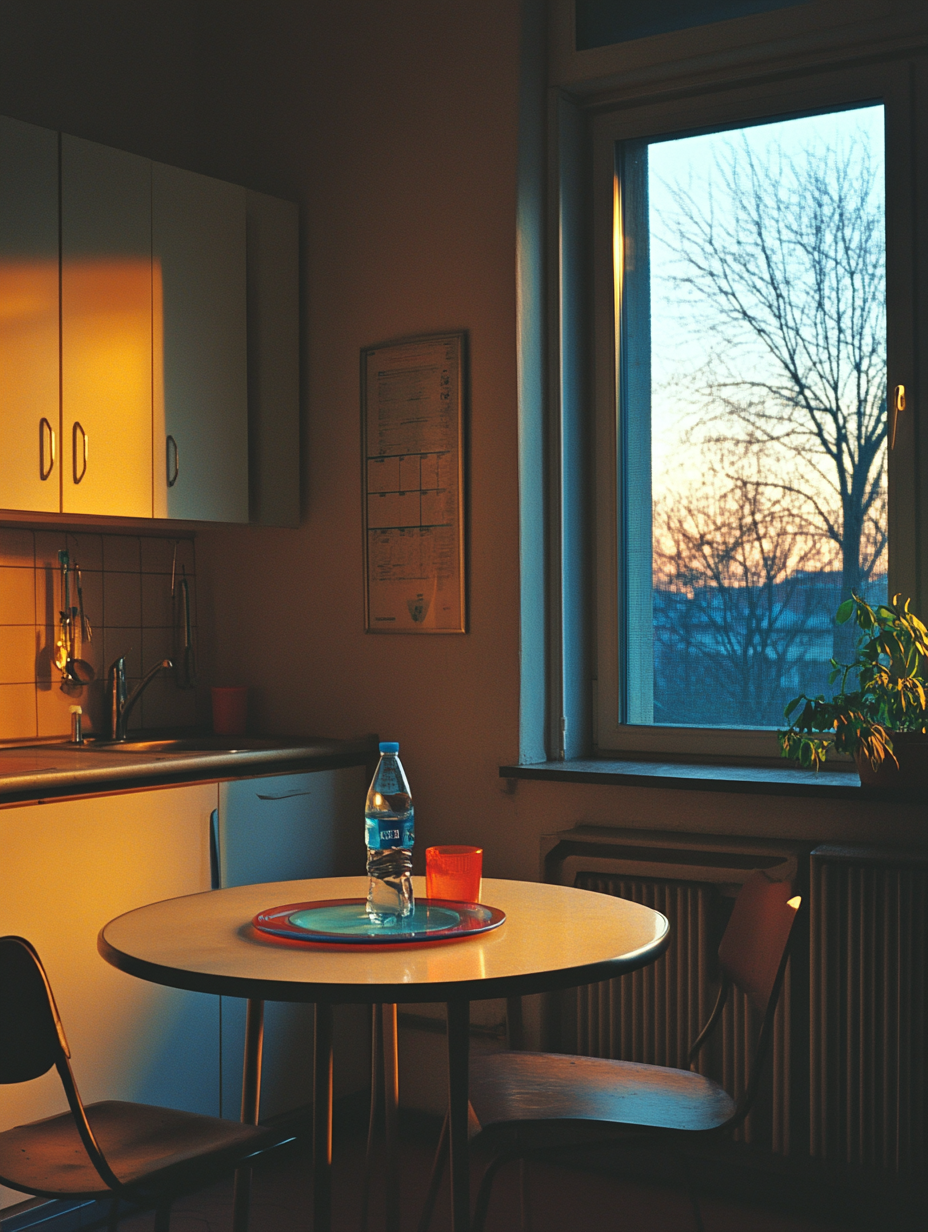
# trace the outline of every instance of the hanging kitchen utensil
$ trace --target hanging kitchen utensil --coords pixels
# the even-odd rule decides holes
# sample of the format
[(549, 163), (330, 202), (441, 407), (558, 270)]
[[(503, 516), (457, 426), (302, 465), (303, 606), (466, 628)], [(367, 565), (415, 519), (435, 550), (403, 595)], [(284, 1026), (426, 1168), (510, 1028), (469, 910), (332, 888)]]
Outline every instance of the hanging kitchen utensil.
[[(94, 680), (95, 672), (91, 664), (79, 657), (79, 633), (78, 622), (79, 608), (71, 605), (70, 564), (68, 550), (60, 550), (58, 554), (62, 576), (61, 584), (62, 588), (63, 609), (60, 613), (59, 632), (56, 648), (55, 661), (64, 681), (84, 685)], [(82, 610), (83, 604), (81, 596), (80, 605)]]
[(196, 670), (195, 655), (192, 639), (189, 586), (183, 565), (178, 589), (180, 600), (180, 620), (182, 639), (182, 652), (177, 657), (177, 688), (190, 689), (196, 685)]
[(80, 567), (75, 561), (74, 570), (76, 576), (81, 635), (88, 643), (92, 643), (93, 629), (85, 615), (82, 586), (82, 577)]
[(66, 550), (59, 550), (58, 555), (60, 571), (60, 598), (61, 602), (54, 655), (54, 664), (61, 673), (63, 680), (69, 680), (68, 664), (70, 657), (70, 634), (69, 630), (70, 614), (70, 588), (68, 574), (68, 554)]

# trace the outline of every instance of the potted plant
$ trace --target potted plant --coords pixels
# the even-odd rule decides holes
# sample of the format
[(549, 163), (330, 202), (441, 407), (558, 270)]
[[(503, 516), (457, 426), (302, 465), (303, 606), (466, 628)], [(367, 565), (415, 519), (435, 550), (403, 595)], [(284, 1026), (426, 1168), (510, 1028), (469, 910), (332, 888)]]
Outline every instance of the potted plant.
[(853, 756), (863, 783), (883, 786), (928, 787), (928, 629), (910, 609), (910, 600), (895, 595), (891, 604), (873, 607), (855, 594), (839, 606), (835, 622), (845, 624), (853, 617), (861, 632), (854, 661), (845, 665), (832, 658), (829, 684), (841, 679), (839, 691), (830, 699), (800, 695), (789, 702), (784, 712), (790, 728), (777, 733), (783, 756), (795, 759), (802, 767), (820, 769), (830, 749)]

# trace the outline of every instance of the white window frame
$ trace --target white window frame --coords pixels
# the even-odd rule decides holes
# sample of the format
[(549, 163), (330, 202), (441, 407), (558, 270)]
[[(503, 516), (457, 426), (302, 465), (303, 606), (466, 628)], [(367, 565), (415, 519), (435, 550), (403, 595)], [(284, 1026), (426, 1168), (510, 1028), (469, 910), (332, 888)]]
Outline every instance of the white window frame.
[[(572, 416), (588, 414), (591, 429), (592, 561), (590, 584), (591, 686), (586, 696), (593, 719), (587, 748), (600, 755), (705, 756), (726, 761), (779, 759), (775, 733), (765, 730), (664, 727), (620, 723), (623, 676), (622, 510), (626, 503), (619, 454), (617, 332), (612, 257), (616, 146), (622, 141), (721, 128), (875, 102), (884, 103), (886, 120), (888, 384), (907, 386), (907, 412), (900, 418), (896, 447), (889, 466), (889, 589), (912, 595), (923, 613), (928, 595), (928, 482), (928, 432), (918, 431), (919, 387), (926, 388), (927, 346), (918, 347), (916, 322), (928, 318), (928, 296), (923, 291), (928, 234), (915, 234), (928, 197), (921, 169), (928, 165), (928, 60), (892, 30), (891, 44), (867, 58), (857, 42), (848, 50), (798, 47), (765, 62), (765, 73), (746, 71), (743, 50), (727, 66), (708, 74), (669, 73), (661, 89), (652, 64), (648, 81), (627, 86), (601, 80), (578, 93), (576, 81), (566, 90), (555, 87), (551, 147), (560, 174), (552, 179), (550, 262), (558, 270), (553, 286), (562, 288), (580, 258), (584, 241), (563, 225), (578, 196), (570, 177), (584, 161), (591, 223), (588, 263), (592, 320), (590, 327), (557, 290), (555, 312), (560, 342), (551, 384), (556, 405), (552, 415), (553, 500), (560, 511), (570, 508), (571, 496), (565, 485), (562, 442), (570, 436)], [(550, 687), (549, 741), (555, 756), (583, 755), (562, 736), (573, 713), (568, 628), (553, 622), (552, 640), (562, 639)], [(587, 327), (592, 338), (591, 379), (586, 397), (571, 394), (564, 383), (565, 355), (583, 348), (578, 333)], [(553, 544), (549, 611), (563, 612), (568, 601), (563, 543)], [(797, 23), (808, 19), (808, 9), (795, 9)], [(665, 38), (682, 50), (680, 34)]]

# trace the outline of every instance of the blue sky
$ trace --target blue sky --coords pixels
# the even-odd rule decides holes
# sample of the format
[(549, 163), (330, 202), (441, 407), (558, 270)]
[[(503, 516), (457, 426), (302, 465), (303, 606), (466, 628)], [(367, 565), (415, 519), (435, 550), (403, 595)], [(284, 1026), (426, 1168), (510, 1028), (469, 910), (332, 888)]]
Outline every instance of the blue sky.
[[(710, 344), (705, 327), (708, 317), (705, 307), (698, 311), (682, 301), (672, 279), (681, 267), (673, 246), (674, 192), (681, 188), (688, 190), (697, 208), (707, 209), (715, 181), (714, 207), (718, 209), (725, 193), (719, 191), (718, 163), (734, 144), (744, 141), (761, 162), (778, 150), (787, 160), (806, 150), (840, 142), (859, 132), (866, 137), (874, 164), (882, 171), (884, 162), (884, 107), (880, 104), (825, 114), (754, 125), (746, 128), (653, 142), (649, 147), (649, 163), (652, 360), (652, 483), (655, 497), (680, 488), (681, 476), (701, 474), (705, 461), (697, 450), (681, 443), (687, 423), (692, 421), (697, 372), (708, 357)], [(744, 367), (764, 367), (764, 355), (747, 337), (736, 361)]]

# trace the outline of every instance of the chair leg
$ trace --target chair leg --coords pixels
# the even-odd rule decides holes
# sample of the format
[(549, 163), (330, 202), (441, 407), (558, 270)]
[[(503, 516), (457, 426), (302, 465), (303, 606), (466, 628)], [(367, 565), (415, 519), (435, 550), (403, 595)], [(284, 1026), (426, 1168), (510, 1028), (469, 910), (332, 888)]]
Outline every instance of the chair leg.
[(448, 1157), (449, 1143), (449, 1119), (446, 1113), (443, 1124), (433, 1163), (428, 1189), (423, 1209), (418, 1226), (417, 1232), (428, 1232), (429, 1227), (440, 1187), (445, 1164)]
[(472, 1224), (472, 1232), (483, 1232), (484, 1225), (488, 1211), (492, 1188), (496, 1176), (501, 1167), (516, 1159), (521, 1159), (520, 1154), (512, 1153), (510, 1154), (503, 1154), (494, 1159), (487, 1168), (482, 1179), (475, 1206)]
[(531, 1208), (529, 1178), (529, 1171), (530, 1161), (525, 1158), (519, 1160), (520, 1180), (521, 1232), (531, 1232)]
[(685, 1178), (690, 1198), (693, 1213), (696, 1232), (705, 1232), (699, 1204), (698, 1195), (689, 1160), (685, 1152), (681, 1151), (678, 1156), (683, 1174)]
[(245, 1163), (237, 1168), (234, 1175), (232, 1232), (248, 1232), (250, 1216), (250, 1205), (252, 1181), (252, 1168)]
[(156, 1209), (154, 1228), (154, 1232), (169, 1232), (170, 1227), (171, 1205), (171, 1201), (167, 1200), (159, 1205)]

